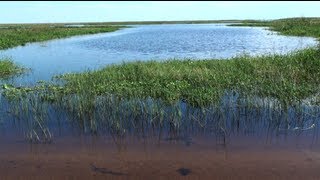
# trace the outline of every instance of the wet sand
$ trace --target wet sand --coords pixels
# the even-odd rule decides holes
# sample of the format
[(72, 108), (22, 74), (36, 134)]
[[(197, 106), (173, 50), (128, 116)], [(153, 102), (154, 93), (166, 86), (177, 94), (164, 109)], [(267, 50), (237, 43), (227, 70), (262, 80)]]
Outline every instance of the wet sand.
[(18, 143), (8, 143), (0, 148), (0, 170), (1, 180), (36, 179), (78, 180), (99, 179), (196, 179), (239, 180), (257, 179), (264, 180), (270, 179), (279, 180), (316, 180), (320, 178), (320, 148), (316, 145), (311, 146), (307, 143), (293, 143), (294, 141), (289, 141), (286, 143), (275, 144), (257, 143), (256, 139), (243, 139), (241, 142), (235, 141), (226, 146), (218, 145), (207, 140), (196, 139), (194, 144), (187, 146), (183, 143), (175, 141), (161, 141), (159, 145), (153, 141), (139, 141), (129, 140), (121, 145), (117, 146), (111, 138), (86, 139), (80, 138), (65, 138), (58, 138), (51, 144), (29, 144), (24, 142), (12, 141)]

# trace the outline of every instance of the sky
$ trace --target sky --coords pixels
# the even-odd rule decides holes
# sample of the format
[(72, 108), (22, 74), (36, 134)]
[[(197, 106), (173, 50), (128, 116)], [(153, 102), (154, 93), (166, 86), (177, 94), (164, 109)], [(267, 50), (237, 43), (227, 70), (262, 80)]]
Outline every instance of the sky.
[(235, 19), (253, 19), (266, 20), (291, 17), (320, 17), (320, 2), (314, 1), (261, 1), (254, 2), (250, 1), (177, 1), (77, 1), (15, 1), (0, 1), (0, 23), (45, 23), (68, 22), (103, 22), (126, 21), (159, 21), (182, 20), (212, 20)]

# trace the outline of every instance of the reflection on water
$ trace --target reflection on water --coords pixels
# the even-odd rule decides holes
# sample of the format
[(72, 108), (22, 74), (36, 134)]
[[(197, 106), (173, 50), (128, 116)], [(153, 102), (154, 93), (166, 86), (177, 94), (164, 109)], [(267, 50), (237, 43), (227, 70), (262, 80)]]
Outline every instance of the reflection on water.
[(171, 143), (178, 143), (186, 147), (194, 146), (202, 141), (217, 147), (249, 142), (248, 146), (265, 145), (276, 146), (299, 145), (306, 146), (318, 145), (318, 129), (319, 107), (301, 104), (289, 107), (285, 107), (280, 104), (268, 99), (254, 98), (250, 99), (241, 98), (234, 92), (225, 94), (220, 103), (203, 108), (193, 107), (183, 102), (172, 104), (166, 104), (159, 100), (121, 100), (112, 96), (106, 97), (99, 97), (92, 101), (88, 100), (90, 97), (69, 96), (57, 101), (52, 104), (44, 101), (37, 95), (33, 95), (14, 101), (7, 101), (3, 99), (2, 113), (2, 136), (18, 135), (27, 142), (34, 143), (54, 143), (56, 139), (67, 137), (88, 136), (88, 137), (99, 136), (111, 138), (116, 146), (120, 149), (124, 148), (128, 143), (141, 140), (152, 144)]

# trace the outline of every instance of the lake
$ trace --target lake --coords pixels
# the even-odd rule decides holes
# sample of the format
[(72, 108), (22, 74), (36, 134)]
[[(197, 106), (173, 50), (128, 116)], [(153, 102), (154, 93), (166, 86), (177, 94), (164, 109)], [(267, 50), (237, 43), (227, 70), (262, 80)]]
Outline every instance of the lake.
[(304, 37), (295, 37), (278, 35), (261, 27), (232, 27), (225, 24), (176, 24), (172, 25), (134, 25), (130, 28), (126, 28), (115, 32), (92, 35), (78, 36), (65, 39), (54, 40), (38, 43), (33, 43), (10, 49), (0, 51), (0, 57), (11, 57), (14, 61), (32, 69), (32, 73), (16, 80), (20, 83), (33, 83), (39, 80), (50, 80), (53, 75), (69, 72), (76, 72), (88, 69), (99, 68), (105, 65), (126, 62), (141, 60), (157, 60), (162, 61), (167, 59), (180, 58), (190, 58), (194, 59), (213, 58), (229, 58), (246, 53), (252, 55), (257, 55), (275, 53), (286, 53), (295, 50), (311, 46), (315, 46), (317, 42), (314, 38)]

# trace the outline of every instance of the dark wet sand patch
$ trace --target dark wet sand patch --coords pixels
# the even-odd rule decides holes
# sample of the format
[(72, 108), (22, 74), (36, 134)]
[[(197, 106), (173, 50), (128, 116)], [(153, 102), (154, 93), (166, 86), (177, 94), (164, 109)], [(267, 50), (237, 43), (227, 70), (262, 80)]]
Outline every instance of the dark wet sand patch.
[(176, 171), (183, 176), (186, 176), (191, 173), (191, 170), (186, 168), (181, 168)]
[(90, 166), (91, 170), (98, 173), (107, 174), (119, 176), (124, 175), (128, 175), (126, 174), (121, 172), (117, 172), (104, 168), (98, 167), (91, 163)]

